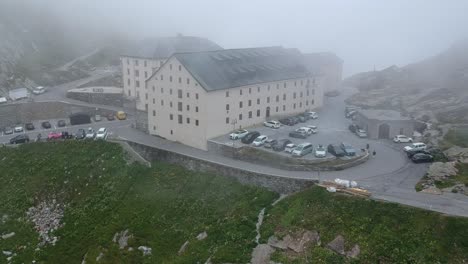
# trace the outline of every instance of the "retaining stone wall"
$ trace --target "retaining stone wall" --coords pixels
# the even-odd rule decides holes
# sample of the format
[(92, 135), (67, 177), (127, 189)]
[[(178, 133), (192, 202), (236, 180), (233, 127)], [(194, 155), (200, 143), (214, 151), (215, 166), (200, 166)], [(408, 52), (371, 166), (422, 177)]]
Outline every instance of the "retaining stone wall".
[(177, 153), (128, 141), (129, 145), (144, 158), (149, 161), (161, 161), (182, 166), (190, 170), (213, 173), (219, 175), (227, 176), (236, 178), (240, 183), (248, 185), (260, 186), (276, 192), (286, 194), (295, 192), (306, 188), (316, 183), (318, 181), (301, 179), (289, 178), (265, 174), (232, 167), (222, 164), (216, 163), (198, 158)]

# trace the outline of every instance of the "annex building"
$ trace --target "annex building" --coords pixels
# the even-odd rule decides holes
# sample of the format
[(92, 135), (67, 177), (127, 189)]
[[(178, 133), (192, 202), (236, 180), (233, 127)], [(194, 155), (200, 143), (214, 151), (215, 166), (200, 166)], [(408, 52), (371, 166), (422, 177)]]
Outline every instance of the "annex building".
[(208, 39), (203, 38), (179, 35), (175, 37), (157, 38), (144, 40), (128, 50), (125, 54), (121, 55), (121, 60), (123, 84), (124, 94), (126, 97), (136, 101), (136, 106), (137, 110), (146, 112), (148, 108), (149, 97), (147, 88), (145, 85), (148, 78), (163, 65), (166, 60), (174, 53), (185, 52), (207, 51), (212, 50), (220, 50), (223, 48)]
[[(300, 113), (321, 107), (323, 102), (323, 90), (321, 77), (312, 73), (307, 66), (303, 55), (296, 49), (288, 49), (281, 47), (265, 47), (259, 48), (234, 49), (196, 52), (176, 52), (159, 64), (152, 64), (154, 69), (147, 71), (153, 73), (142, 87), (133, 90), (145, 95), (144, 103), (148, 113), (148, 129), (150, 134), (155, 135), (200, 149), (207, 150), (207, 140), (229, 132), (235, 128), (246, 127), (261, 123), (267, 120)], [(132, 92), (132, 88), (126, 88), (125, 93)]]

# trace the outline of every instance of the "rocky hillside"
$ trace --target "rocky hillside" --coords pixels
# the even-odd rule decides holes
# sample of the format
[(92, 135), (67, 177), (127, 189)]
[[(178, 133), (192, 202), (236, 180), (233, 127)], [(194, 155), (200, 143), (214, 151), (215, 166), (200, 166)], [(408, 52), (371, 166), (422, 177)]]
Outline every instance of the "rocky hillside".
[(70, 23), (66, 23), (52, 12), (37, 6), (27, 6), (21, 5), (22, 1), (14, 2), (0, 2), (0, 92), (12, 88), (25, 87), (32, 87), (36, 85), (53, 85), (88, 76), (89, 69), (95, 66), (100, 66), (104, 63), (119, 63), (108, 59), (109, 55), (119, 54), (114, 48), (100, 48), (106, 46), (106, 41), (111, 44), (110, 36), (100, 35), (88, 29), (75, 27)]
[(401, 67), (393, 66), (380, 71), (361, 73), (348, 78), (344, 81), (345, 85), (352, 86), (359, 89), (359, 93), (348, 99), (348, 103), (371, 108), (383, 108), (394, 109), (409, 113), (415, 117), (420, 118), (426, 115), (435, 121), (446, 123), (468, 123), (468, 81), (468, 41), (464, 41), (455, 44), (445, 51), (435, 56), (416, 63)]

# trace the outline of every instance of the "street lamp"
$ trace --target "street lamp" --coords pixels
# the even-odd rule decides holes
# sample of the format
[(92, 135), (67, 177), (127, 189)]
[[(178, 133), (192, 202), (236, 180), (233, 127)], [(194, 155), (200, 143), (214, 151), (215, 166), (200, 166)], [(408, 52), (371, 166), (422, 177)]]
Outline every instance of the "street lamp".
[[(235, 129), (237, 123), (237, 119), (234, 118), (231, 122), (231, 123), (233, 126), (233, 131), (234, 133)], [(233, 150), (232, 156), (234, 157), (235, 155), (235, 142), (237, 141), (233, 140), (232, 146)]]

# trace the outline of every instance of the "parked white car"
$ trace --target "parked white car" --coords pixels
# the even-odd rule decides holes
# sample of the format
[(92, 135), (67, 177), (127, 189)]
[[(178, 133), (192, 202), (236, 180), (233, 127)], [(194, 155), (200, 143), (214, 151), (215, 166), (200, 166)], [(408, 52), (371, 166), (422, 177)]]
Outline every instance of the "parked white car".
[(313, 132), (312, 128), (306, 127), (301, 127), (298, 129), (295, 130), (299, 132), (301, 131), (305, 131), (303, 132), (307, 133), (307, 135), (311, 135)]
[(318, 116), (317, 112), (309, 112), (307, 113), (311, 119), (317, 119), (318, 117)]
[(266, 135), (261, 135), (257, 137), (252, 143), (254, 146), (258, 147), (263, 145), (268, 138)]
[(320, 145), (315, 148), (315, 156), (319, 158), (323, 158), (326, 157), (327, 153), (326, 148), (322, 145)]
[(106, 128), (101, 128), (97, 131), (95, 139), (96, 140), (102, 139), (100, 140), (106, 140), (108, 136), (108, 132)]
[(17, 126), (15, 127), (14, 128), (14, 132), (17, 133), (23, 132), (24, 130), (22, 126)]
[(408, 146), (406, 146), (404, 147), (404, 151), (408, 152), (408, 151), (425, 150), (426, 150), (427, 147), (426, 144), (419, 142), (417, 142), (412, 144)]
[(317, 128), (318, 130), (317, 126), (313, 125), (307, 125), (306, 127), (310, 128), (312, 130), (312, 134), (316, 134), (317, 132)]
[(278, 121), (272, 120), (270, 121), (268, 121), (264, 122), (264, 126), (277, 129), (278, 127), (279, 129), (281, 125)]
[(96, 135), (95, 131), (94, 129), (90, 127), (91, 128), (87, 128), (89, 129), (87, 130), (85, 138), (88, 139), (94, 139)]
[(359, 129), (356, 131), (356, 135), (361, 138), (366, 138), (368, 136), (366, 131), (361, 129)]
[(234, 140), (241, 139), (250, 132), (246, 131), (248, 130), (242, 129), (238, 129), (240, 130), (237, 130), (233, 132), (229, 135), (231, 140)]
[(285, 150), (284, 151), (288, 153), (292, 153), (292, 152), (296, 147), (296, 145), (291, 143), (292, 144), (288, 144), (285, 146)]
[(396, 135), (393, 139), (394, 142), (397, 143), (412, 143), (413, 139), (404, 135)]
[(41, 86), (40, 86), (33, 88), (33, 89), (32, 93), (38, 95), (44, 93), (46, 91), (45, 87)]

